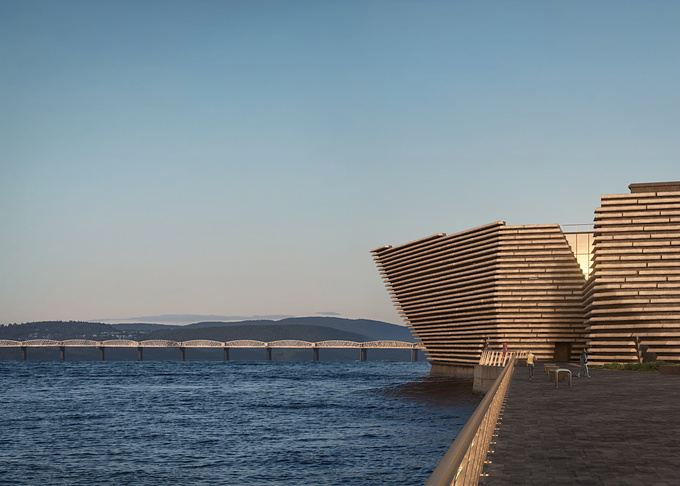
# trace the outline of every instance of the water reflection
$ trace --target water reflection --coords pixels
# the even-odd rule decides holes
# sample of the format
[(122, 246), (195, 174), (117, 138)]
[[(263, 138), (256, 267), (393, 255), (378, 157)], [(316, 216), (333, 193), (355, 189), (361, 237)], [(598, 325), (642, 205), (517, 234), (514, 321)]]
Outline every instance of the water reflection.
[(426, 406), (437, 407), (476, 407), (483, 398), (472, 393), (473, 384), (472, 380), (435, 376), (429, 376), (420, 380), (385, 388), (379, 391), (386, 397), (396, 398), (419, 403)]

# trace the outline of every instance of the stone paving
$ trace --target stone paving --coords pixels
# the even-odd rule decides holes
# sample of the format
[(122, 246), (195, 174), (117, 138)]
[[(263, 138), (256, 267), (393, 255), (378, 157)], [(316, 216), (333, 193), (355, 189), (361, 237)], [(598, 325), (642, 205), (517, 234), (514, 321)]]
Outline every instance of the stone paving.
[(528, 368), (518, 366), (513, 377), (492, 450), (488, 456), (481, 485), (660, 485), (680, 486), (680, 376), (646, 372), (602, 370), (590, 370), (591, 378), (577, 378), (578, 365), (561, 364), (573, 372), (573, 389), (564, 381), (557, 390), (540, 363), (536, 366), (534, 382), (529, 382)]

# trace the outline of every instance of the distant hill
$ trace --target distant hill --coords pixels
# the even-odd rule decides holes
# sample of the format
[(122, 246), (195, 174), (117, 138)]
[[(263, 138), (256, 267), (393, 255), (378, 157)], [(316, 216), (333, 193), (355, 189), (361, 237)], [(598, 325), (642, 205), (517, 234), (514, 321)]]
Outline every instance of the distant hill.
[(150, 332), (159, 330), (164, 329), (170, 329), (180, 327), (179, 325), (160, 324), (144, 323), (121, 323), (117, 324), (109, 324), (116, 329), (127, 331), (137, 331)]
[(48, 321), (0, 326), (0, 339), (17, 340), (42, 339), (64, 340), (69, 339), (84, 339), (97, 340), (120, 339), (144, 340), (151, 339), (166, 339), (178, 341), (197, 339), (207, 339), (221, 341), (240, 339), (250, 339), (266, 341), (285, 339), (295, 339), (313, 342), (334, 339), (361, 341), (384, 340), (415, 342), (408, 328), (379, 321), (363, 319), (348, 319), (333, 317), (298, 317), (285, 319), (278, 321), (264, 320), (233, 322), (202, 322), (184, 326), (167, 325), (146, 323), (108, 324), (92, 322), (68, 321)]
[(15, 340), (47, 339), (56, 340), (79, 339), (101, 340), (118, 339), (137, 339), (144, 334), (133, 330), (118, 329), (108, 324), (74, 321), (42, 321), (22, 324), (13, 324), (6, 326), (0, 326), (0, 339)]
[(134, 324), (139, 323), (163, 324), (172, 325), (184, 325), (203, 321), (222, 322), (231, 322), (253, 320), (278, 320), (295, 316), (285, 315), (262, 315), (246, 316), (224, 315), (181, 314), (168, 314), (164, 315), (144, 316), (133, 317), (122, 319), (99, 319), (94, 321), (112, 324), (119, 323), (130, 323)]
[(235, 322), (201, 322), (184, 326), (184, 328), (214, 328), (244, 326), (289, 326), (293, 325), (302, 326), (312, 326), (336, 329), (365, 336), (364, 341), (371, 340), (394, 340), (410, 342), (415, 342), (410, 330), (406, 327), (378, 321), (365, 319), (351, 319), (332, 317), (294, 317), (277, 321), (267, 320), (259, 320)]
[(185, 341), (199, 339), (226, 341), (247, 339), (263, 341), (271, 341), (293, 339), (314, 342), (329, 340), (335, 340), (366, 341), (370, 340), (367, 336), (328, 327), (288, 324), (290, 325), (243, 325), (212, 327), (197, 327), (183, 326), (178, 328), (156, 331), (148, 335), (145, 339), (164, 339), (176, 341)]

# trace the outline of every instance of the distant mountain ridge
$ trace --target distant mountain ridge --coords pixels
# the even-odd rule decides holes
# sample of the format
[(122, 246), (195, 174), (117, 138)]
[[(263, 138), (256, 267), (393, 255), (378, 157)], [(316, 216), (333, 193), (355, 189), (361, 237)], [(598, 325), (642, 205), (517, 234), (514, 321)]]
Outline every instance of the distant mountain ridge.
[(276, 321), (268, 320), (253, 320), (238, 322), (201, 322), (188, 325), (184, 328), (203, 328), (245, 326), (289, 326), (293, 325), (314, 326), (335, 329), (365, 336), (367, 340), (396, 340), (410, 342), (416, 342), (410, 330), (406, 327), (368, 319), (352, 319), (333, 317), (293, 317)]
[(302, 340), (312, 342), (317, 342), (329, 340), (366, 341), (366, 336), (328, 327), (298, 325), (292, 324), (290, 325), (260, 325), (254, 326), (242, 325), (215, 327), (199, 327), (186, 329), (187, 325), (180, 328), (156, 331), (150, 334), (146, 339), (165, 339), (175, 341), (204, 340), (227, 341), (248, 339), (267, 342), (281, 340)]
[(227, 315), (179, 314), (163, 314), (165, 315), (142, 316), (117, 319), (94, 319), (93, 322), (101, 322), (109, 324), (130, 324), (142, 323), (153, 324), (184, 325), (203, 321), (224, 322), (236, 322), (254, 320), (278, 320), (295, 316), (285, 315), (259, 315), (249, 316)]
[(240, 339), (250, 339), (266, 341), (284, 339), (295, 339), (313, 342), (334, 339), (358, 341), (391, 340), (415, 342), (409, 328), (379, 321), (364, 319), (349, 319), (334, 317), (294, 317), (280, 320), (263, 320), (232, 322), (200, 322), (184, 326), (163, 324), (143, 323), (108, 324), (93, 322), (67, 321), (46, 321), (0, 326), (0, 339), (17, 340), (42, 339), (64, 340), (69, 339), (86, 339), (97, 340), (120, 339), (144, 340), (151, 339), (165, 339), (179, 341), (197, 339), (207, 339), (221, 341)]
[(136, 339), (142, 335), (139, 331), (118, 329), (111, 325), (102, 323), (73, 321), (41, 321), (21, 324), (12, 324), (0, 327), (0, 339), (15, 340), (47, 339), (56, 340), (79, 339), (101, 340), (118, 339)]

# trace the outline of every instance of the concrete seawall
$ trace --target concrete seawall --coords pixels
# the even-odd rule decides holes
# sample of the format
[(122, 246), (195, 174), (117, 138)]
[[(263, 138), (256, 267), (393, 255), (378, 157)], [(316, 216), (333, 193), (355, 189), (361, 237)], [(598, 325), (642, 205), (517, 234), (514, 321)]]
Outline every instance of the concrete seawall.
[(473, 393), (480, 394), (486, 394), (498, 377), (502, 372), (504, 368), (500, 366), (495, 366), (475, 365), (474, 370), (474, 374)]
[(445, 376), (468, 379), (474, 379), (474, 365), (462, 365), (443, 363), (435, 362), (431, 362), (430, 375)]
[(474, 365), (456, 365), (432, 362), (430, 371), (431, 375), (442, 376), (474, 380), (473, 387), (473, 393), (482, 395), (486, 394), (495, 381), (502, 372), (504, 368), (500, 366)]

